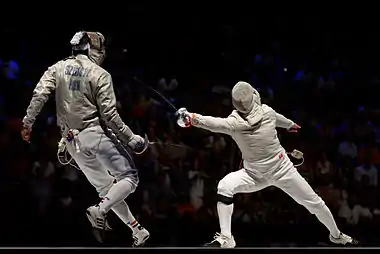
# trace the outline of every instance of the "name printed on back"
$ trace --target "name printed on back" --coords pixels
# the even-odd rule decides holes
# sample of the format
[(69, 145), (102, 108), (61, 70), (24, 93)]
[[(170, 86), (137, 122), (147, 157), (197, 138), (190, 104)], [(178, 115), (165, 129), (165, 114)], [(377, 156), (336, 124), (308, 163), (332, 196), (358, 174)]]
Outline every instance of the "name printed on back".
[(86, 69), (80, 66), (75, 66), (67, 65), (65, 68), (65, 75), (67, 75), (77, 77), (82, 77), (86, 76)]

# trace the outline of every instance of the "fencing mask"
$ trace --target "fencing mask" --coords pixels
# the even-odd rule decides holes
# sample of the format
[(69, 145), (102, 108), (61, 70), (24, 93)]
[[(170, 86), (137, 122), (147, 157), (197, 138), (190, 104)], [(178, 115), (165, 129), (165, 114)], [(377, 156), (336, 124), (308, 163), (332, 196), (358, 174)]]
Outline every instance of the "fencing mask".
[(100, 65), (102, 64), (104, 60), (106, 55), (105, 48), (105, 38), (101, 33), (97, 32), (86, 32), (82, 31), (76, 33), (70, 42), (74, 51), (87, 51), (89, 59), (96, 63), (96, 64)]
[(252, 87), (249, 83), (240, 81), (233, 87), (232, 92), (232, 104), (241, 115), (252, 125), (253, 125), (261, 121), (263, 115), (260, 96), (257, 90)]

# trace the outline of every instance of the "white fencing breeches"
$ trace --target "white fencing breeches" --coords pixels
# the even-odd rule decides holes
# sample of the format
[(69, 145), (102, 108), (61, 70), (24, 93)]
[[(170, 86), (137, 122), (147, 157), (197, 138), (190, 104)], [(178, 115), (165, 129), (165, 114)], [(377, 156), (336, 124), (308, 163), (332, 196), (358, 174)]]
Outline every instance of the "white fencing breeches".
[(244, 168), (226, 175), (218, 184), (218, 194), (228, 197), (232, 197), (238, 193), (249, 193), (258, 191), (270, 186), (276, 186), (285, 192), (300, 204), (306, 207), (313, 215), (317, 209), (324, 205), (323, 201), (314, 191), (302, 176), (297, 171), (290, 160), (287, 155), (283, 155), (280, 159), (278, 157), (279, 163), (276, 163), (277, 169), (268, 169), (269, 172), (273, 172), (269, 175), (265, 175), (262, 177), (256, 177)]
[(334, 219), (330, 211), (321, 198), (314, 191), (308, 183), (298, 172), (286, 154), (278, 157), (278, 162), (275, 169), (267, 169), (272, 174), (259, 177), (253, 176), (244, 168), (226, 175), (218, 184), (218, 194), (231, 198), (238, 193), (249, 193), (258, 191), (270, 186), (275, 186), (281, 189), (291, 197), (298, 203), (302, 205), (309, 210), (310, 213), (315, 214), (320, 221), (328, 228), (333, 236), (339, 235), (339, 231), (336, 226)]
[(136, 189), (138, 182), (137, 170), (131, 167), (130, 162), (126, 156), (122, 154), (113, 142), (105, 134), (103, 130), (100, 126), (94, 126), (86, 129), (79, 133), (77, 137), (79, 142), (79, 151), (76, 150), (73, 141), (67, 144), (67, 150), (74, 159), (88, 180), (96, 189), (100, 197), (104, 197), (113, 185), (115, 180), (127, 180), (131, 182), (133, 186), (132, 192)]

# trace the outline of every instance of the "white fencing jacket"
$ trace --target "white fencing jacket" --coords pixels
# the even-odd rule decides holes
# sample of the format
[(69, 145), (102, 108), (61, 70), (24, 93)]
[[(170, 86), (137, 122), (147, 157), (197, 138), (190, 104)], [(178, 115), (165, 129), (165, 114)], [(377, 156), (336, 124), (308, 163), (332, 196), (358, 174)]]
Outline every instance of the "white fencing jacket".
[(275, 165), (276, 158), (284, 152), (283, 156), (286, 156), (285, 150), (280, 143), (277, 134), (276, 127), (289, 129), (295, 123), (282, 115), (276, 112), (270, 107), (264, 104), (261, 106), (262, 112), (262, 119), (252, 126), (249, 116), (257, 115), (252, 112), (243, 118), (236, 109), (226, 118), (221, 118), (217, 117), (205, 116), (198, 114), (193, 114), (193, 126), (208, 130), (212, 132), (227, 134), (232, 137), (241, 151), (244, 162), (244, 167), (248, 170), (265, 174), (266, 172), (271, 171), (271, 165)]

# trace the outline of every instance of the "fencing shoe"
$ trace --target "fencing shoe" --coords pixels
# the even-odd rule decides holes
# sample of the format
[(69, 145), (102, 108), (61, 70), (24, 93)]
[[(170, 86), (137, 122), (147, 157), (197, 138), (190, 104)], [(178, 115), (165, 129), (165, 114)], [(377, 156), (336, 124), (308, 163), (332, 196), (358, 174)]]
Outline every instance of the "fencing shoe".
[(95, 238), (98, 242), (103, 243), (104, 241), (104, 232), (106, 231), (110, 231), (111, 229), (106, 218), (106, 215), (101, 213), (98, 205), (94, 206), (92, 206), (87, 209), (86, 214), (87, 217), (92, 227), (93, 227), (92, 232)]
[(205, 247), (230, 248), (235, 248), (236, 244), (235, 240), (234, 239), (232, 235), (230, 238), (222, 235), (220, 233), (216, 233), (213, 241), (204, 245)]
[(150, 236), (150, 234), (146, 229), (139, 225), (138, 227), (138, 231), (134, 233), (133, 234), (132, 236), (134, 240), (133, 247), (138, 247), (144, 245), (146, 241), (147, 241)]
[(329, 238), (332, 243), (341, 245), (356, 246), (360, 244), (359, 241), (349, 236), (342, 233), (341, 232), (338, 238), (336, 238), (331, 235), (329, 235)]

